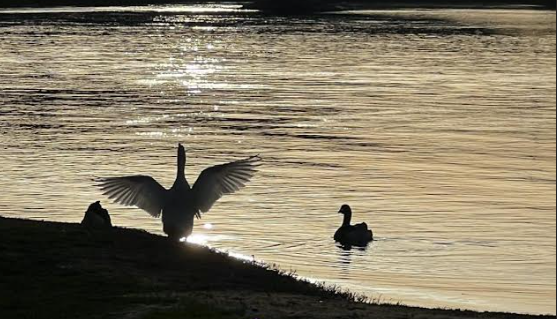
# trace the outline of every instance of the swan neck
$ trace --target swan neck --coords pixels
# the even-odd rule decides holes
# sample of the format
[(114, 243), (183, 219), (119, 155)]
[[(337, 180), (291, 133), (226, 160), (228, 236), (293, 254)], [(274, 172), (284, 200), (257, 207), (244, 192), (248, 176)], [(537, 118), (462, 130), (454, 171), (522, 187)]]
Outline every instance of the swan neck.
[(184, 150), (180, 148), (178, 152), (178, 156), (177, 173), (177, 177), (180, 178), (184, 178), (185, 176), (186, 156), (185, 152)]
[(343, 226), (350, 226), (351, 222), (352, 214), (351, 212), (348, 212), (344, 214)]

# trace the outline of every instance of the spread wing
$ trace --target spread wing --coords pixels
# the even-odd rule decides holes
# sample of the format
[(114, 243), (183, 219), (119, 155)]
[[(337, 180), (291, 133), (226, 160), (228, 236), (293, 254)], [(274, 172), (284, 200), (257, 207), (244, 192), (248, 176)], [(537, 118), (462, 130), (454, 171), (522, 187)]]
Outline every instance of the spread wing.
[(214, 166), (203, 171), (194, 185), (193, 192), (197, 207), (200, 211), (205, 213), (209, 211), (216, 202), (224, 195), (235, 193), (246, 185), (256, 173), (261, 160), (260, 156), (255, 156), (250, 158), (222, 165)]
[(99, 188), (111, 199), (115, 202), (127, 206), (135, 206), (144, 210), (154, 217), (159, 217), (166, 201), (167, 194), (167, 190), (151, 177), (147, 176), (131, 176), (127, 177), (105, 178), (97, 180)]

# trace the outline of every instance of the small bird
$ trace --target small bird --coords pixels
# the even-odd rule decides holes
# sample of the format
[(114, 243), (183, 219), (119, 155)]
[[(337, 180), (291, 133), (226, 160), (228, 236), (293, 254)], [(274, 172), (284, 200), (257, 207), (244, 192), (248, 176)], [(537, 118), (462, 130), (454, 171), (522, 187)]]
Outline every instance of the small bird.
[(250, 158), (208, 168), (201, 173), (193, 187), (190, 186), (185, 176), (186, 156), (186, 148), (179, 143), (178, 150), (177, 176), (173, 186), (167, 190), (152, 177), (143, 175), (123, 177), (103, 178), (98, 180), (100, 189), (111, 199), (120, 204), (127, 206), (134, 206), (144, 210), (154, 217), (162, 216), (163, 230), (172, 240), (179, 240), (192, 234), (195, 217), (200, 218), (202, 213), (207, 213), (220, 198), (224, 195), (235, 193), (245, 186), (256, 173), (261, 160), (260, 156), (254, 156)]
[(334, 236), (334, 240), (338, 242), (343, 245), (352, 246), (358, 246), (362, 247), (367, 245), (370, 242), (374, 240), (374, 236), (372, 230), (370, 230), (367, 224), (363, 223), (355, 225), (351, 225), (352, 211), (351, 207), (348, 205), (343, 205), (338, 213), (344, 215), (343, 225), (337, 230)]
[(105, 229), (112, 228), (111, 218), (107, 210), (102, 207), (99, 201), (91, 204), (85, 214), (84, 218), (81, 223), (85, 227), (93, 229)]

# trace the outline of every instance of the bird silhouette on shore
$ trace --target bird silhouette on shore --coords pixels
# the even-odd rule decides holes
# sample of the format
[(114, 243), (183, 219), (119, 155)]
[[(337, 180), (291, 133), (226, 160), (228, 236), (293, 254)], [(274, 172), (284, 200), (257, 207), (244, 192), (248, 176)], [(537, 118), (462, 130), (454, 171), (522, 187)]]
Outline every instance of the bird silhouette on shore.
[(173, 241), (192, 235), (195, 217), (200, 218), (202, 213), (207, 213), (222, 196), (235, 193), (245, 186), (256, 173), (261, 160), (258, 155), (250, 158), (208, 168), (201, 173), (194, 185), (190, 187), (185, 175), (186, 159), (186, 149), (179, 143), (178, 152), (177, 177), (171, 189), (166, 189), (152, 177), (140, 175), (123, 177), (103, 178), (97, 180), (99, 188), (111, 199), (120, 204), (127, 206), (134, 206), (144, 210), (154, 217), (162, 216), (163, 230)]
[(112, 224), (110, 215), (108, 211), (102, 207), (100, 202), (98, 201), (89, 206), (81, 223), (84, 226), (90, 229), (107, 229), (112, 228)]
[(344, 215), (343, 223), (341, 227), (335, 232), (334, 236), (334, 240), (339, 243), (346, 246), (357, 246), (362, 247), (367, 245), (374, 240), (374, 236), (373, 232), (366, 223), (362, 223), (354, 225), (351, 225), (352, 214), (353, 214), (351, 207), (348, 205), (343, 205), (338, 213)]

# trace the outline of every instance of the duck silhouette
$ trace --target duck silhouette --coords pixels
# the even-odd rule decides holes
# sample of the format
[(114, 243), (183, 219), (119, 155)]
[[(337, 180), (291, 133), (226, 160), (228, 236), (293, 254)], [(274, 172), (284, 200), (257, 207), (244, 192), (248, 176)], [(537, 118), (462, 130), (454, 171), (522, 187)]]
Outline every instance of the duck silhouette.
[(344, 215), (343, 223), (341, 227), (335, 232), (334, 236), (334, 240), (339, 243), (346, 246), (355, 246), (362, 247), (366, 246), (370, 242), (374, 240), (373, 232), (366, 223), (362, 223), (354, 225), (351, 225), (352, 213), (352, 208), (348, 205), (343, 205), (338, 213)]
[(102, 207), (101, 203), (98, 201), (89, 206), (81, 223), (84, 226), (91, 229), (107, 229), (112, 227), (111, 217), (108, 211)]
[(201, 173), (194, 185), (190, 187), (185, 175), (186, 159), (186, 150), (183, 145), (179, 144), (178, 149), (177, 177), (172, 187), (168, 190), (162, 186), (153, 177), (140, 175), (124, 177), (102, 178), (97, 180), (100, 188), (107, 196), (115, 202), (127, 206), (135, 206), (147, 212), (154, 217), (162, 216), (163, 230), (173, 241), (192, 235), (195, 217), (200, 218), (202, 213), (207, 213), (222, 196), (235, 193), (245, 186), (256, 173), (261, 160), (258, 155), (250, 158), (208, 168)]

